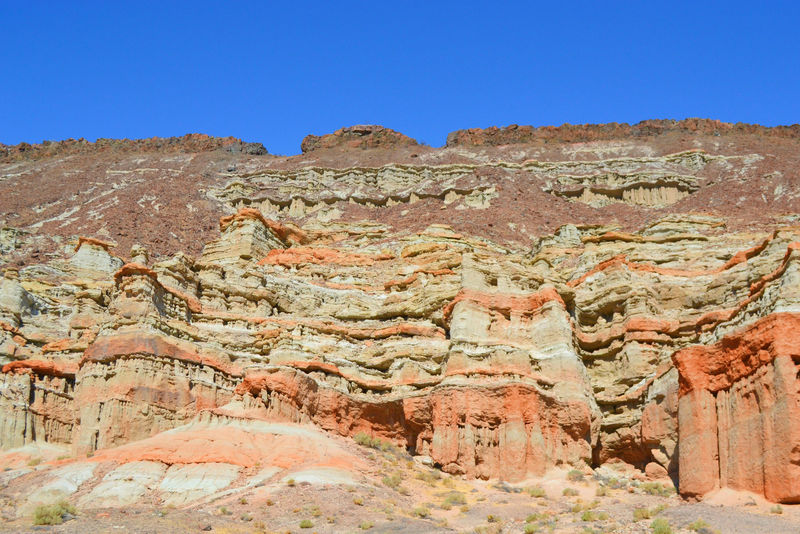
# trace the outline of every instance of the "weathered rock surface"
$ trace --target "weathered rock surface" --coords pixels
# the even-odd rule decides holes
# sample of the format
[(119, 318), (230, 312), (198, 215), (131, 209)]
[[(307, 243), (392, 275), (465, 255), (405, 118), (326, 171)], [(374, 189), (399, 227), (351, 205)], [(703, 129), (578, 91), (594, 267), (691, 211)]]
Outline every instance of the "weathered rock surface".
[[(47, 442), (106, 465), (78, 499), (120, 507), (156, 493), (173, 505), (199, 501), (247, 483), (257, 467), (269, 478), (307, 471), (308, 480), (351, 480), (359, 460), (319, 437), (322, 431), (340, 438), (363, 433), (389, 441), (452, 474), (519, 481), (552, 468), (625, 461), (658, 478), (670, 475), (686, 496), (701, 496), (721, 486), (751, 491), (781, 502), (800, 502), (800, 389), (796, 332), (800, 319), (800, 229), (794, 225), (800, 197), (781, 173), (787, 192), (749, 228), (686, 202), (738, 186), (746, 200), (765, 194), (741, 177), (763, 170), (763, 154), (694, 149), (644, 154), (648, 139), (690, 130), (687, 124), (642, 129), (636, 155), (601, 136), (591, 158), (490, 160), (436, 161), (429, 147), (419, 147), (418, 162), (344, 167), (279, 165), (231, 170), (205, 190), (220, 212), (218, 231), (191, 247), (151, 257), (145, 233), (132, 226), (130, 255), (118, 240), (75, 236), (45, 259), (28, 254), (21, 268), (7, 268), (0, 284), (0, 448), (9, 449)], [(537, 191), (539, 217), (566, 207), (575, 217), (552, 232), (526, 230), (511, 241), (467, 229), (500, 225), (508, 206), (501, 193), (524, 182)], [(397, 132), (355, 128), (308, 148), (309, 153), (402, 151), (414, 145), (353, 144)], [(5, 233), (14, 250), (37, 248), (41, 236), (28, 230)], [(603, 219), (626, 211), (642, 223), (635, 230)], [(72, 496), (84, 482), (57, 483), (53, 490)], [(773, 132), (777, 143), (798, 143), (789, 129)], [(725, 135), (746, 135), (750, 130), (715, 125)], [(577, 147), (569, 136), (560, 142), (560, 156)], [(522, 211), (509, 224), (524, 226), (531, 211)], [(698, 123), (695, 135), (705, 139), (709, 124)]]
[(394, 148), (406, 146), (418, 146), (417, 142), (413, 139), (393, 130), (376, 125), (357, 125), (340, 129), (333, 133), (321, 136), (309, 135), (304, 138), (301, 144), (301, 149), (303, 153), (324, 148), (337, 148), (343, 146), (350, 148)]

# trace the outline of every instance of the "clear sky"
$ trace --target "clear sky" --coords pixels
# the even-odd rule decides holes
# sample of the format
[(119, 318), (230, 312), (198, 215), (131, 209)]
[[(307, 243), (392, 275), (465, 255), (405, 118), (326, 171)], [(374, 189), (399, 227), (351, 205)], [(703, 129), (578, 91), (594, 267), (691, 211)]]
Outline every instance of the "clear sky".
[(271, 2), (200, 1), (120, 2), (0, 0), (0, 142), (8, 144), (83, 137), (141, 138), (198, 132), (262, 142), (271, 153), (297, 154), (303, 135), (328, 133), (343, 126), (366, 123), (382, 124), (435, 146), (443, 145), (447, 133), (455, 129), (496, 125), (631, 122), (652, 118), (705, 117), (770, 125), (800, 123), (800, 2), (555, 1), (545, 2), (341, 2), (337, 1)]

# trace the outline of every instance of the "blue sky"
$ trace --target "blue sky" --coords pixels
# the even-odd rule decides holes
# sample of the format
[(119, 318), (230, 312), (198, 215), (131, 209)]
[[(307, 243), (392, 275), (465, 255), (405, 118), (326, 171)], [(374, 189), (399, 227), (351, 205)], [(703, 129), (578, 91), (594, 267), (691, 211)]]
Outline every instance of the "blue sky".
[(493, 125), (634, 122), (649, 118), (706, 117), (771, 125), (800, 123), (800, 3), (794, 2), (395, 2), (68, 2), (0, 1), (0, 142), (8, 144), (74, 137), (152, 137), (198, 132), (262, 142), (271, 153), (296, 154), (304, 134), (324, 134), (345, 125), (380, 123), (435, 146), (443, 145), (447, 133), (455, 129)]

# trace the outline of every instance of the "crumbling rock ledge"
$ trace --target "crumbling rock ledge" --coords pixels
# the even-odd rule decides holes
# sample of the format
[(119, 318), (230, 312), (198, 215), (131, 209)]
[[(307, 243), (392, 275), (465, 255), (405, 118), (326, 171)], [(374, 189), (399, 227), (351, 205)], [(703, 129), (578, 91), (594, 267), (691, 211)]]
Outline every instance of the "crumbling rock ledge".
[(800, 125), (767, 127), (759, 125), (740, 123), (733, 124), (709, 119), (689, 118), (682, 120), (646, 120), (635, 124), (619, 123), (549, 126), (536, 127), (516, 124), (503, 127), (475, 128), (451, 132), (447, 137), (446, 146), (450, 147), (463, 146), (493, 146), (511, 144), (571, 143), (613, 140), (663, 135), (668, 133), (718, 135), (738, 134), (752, 134), (784, 138), (800, 138)]
[(229, 152), (253, 155), (264, 155), (268, 153), (261, 143), (244, 142), (240, 139), (232, 137), (215, 137), (204, 134), (187, 134), (180, 137), (137, 139), (133, 140), (98, 138), (94, 143), (83, 139), (69, 139), (62, 141), (44, 141), (38, 144), (21, 143), (17, 145), (0, 145), (0, 162), (8, 162), (24, 160), (34, 160), (57, 156), (84, 154), (113, 153), (146, 153), (157, 152), (162, 153), (203, 152), (221, 149)]
[(394, 130), (377, 125), (357, 125), (340, 129), (331, 134), (321, 136), (309, 135), (304, 138), (301, 144), (301, 149), (304, 154), (319, 149), (328, 149), (341, 147), (366, 149), (371, 148), (390, 148), (419, 146), (417, 141)]

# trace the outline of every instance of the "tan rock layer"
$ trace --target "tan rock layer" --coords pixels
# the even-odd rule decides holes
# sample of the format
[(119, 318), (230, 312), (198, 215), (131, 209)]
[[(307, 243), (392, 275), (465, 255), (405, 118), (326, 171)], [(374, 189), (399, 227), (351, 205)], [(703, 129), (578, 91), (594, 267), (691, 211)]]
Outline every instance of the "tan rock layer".
[[(713, 483), (747, 488), (781, 500), (794, 499), (783, 481), (749, 476), (755, 456), (737, 453), (744, 463), (737, 464), (726, 450), (740, 449), (744, 430), (775, 427), (792, 393), (767, 403), (767, 391), (789, 392), (790, 333), (800, 301), (797, 232), (788, 228), (766, 235), (727, 235), (715, 220), (666, 221), (652, 233), (626, 234), (604, 227), (566, 227), (530, 252), (510, 250), (441, 226), (399, 237), (373, 225), (298, 229), (270, 221), (257, 210), (245, 208), (219, 222), (221, 234), (196, 261), (182, 254), (154, 265), (127, 263), (110, 271), (94, 268), (115, 265), (106, 247), (86, 241), (74, 257), (4, 279), (0, 288), (0, 357), (5, 358), (0, 393), (0, 444), (8, 448), (41, 439), (69, 444), (79, 453), (125, 445), (204, 417), (263, 419), (311, 423), (346, 437), (365, 431), (431, 457), (445, 470), (473, 477), (519, 480), (557, 465), (606, 462), (617, 458), (642, 466), (651, 462), (685, 482), (685, 493), (699, 496), (709, 490), (686, 472), (717, 472)], [(750, 410), (751, 423), (736, 420), (736, 405), (750, 401), (748, 387), (766, 400)], [(791, 465), (794, 453), (770, 442), (773, 467)], [(703, 464), (694, 466), (684, 446), (708, 452)], [(727, 339), (746, 331), (740, 350)], [(781, 426), (780, 435), (792, 439), (795, 425)]]

